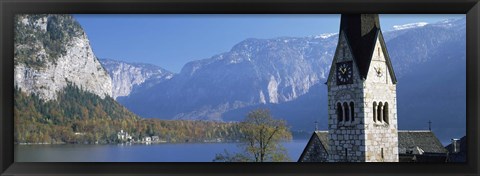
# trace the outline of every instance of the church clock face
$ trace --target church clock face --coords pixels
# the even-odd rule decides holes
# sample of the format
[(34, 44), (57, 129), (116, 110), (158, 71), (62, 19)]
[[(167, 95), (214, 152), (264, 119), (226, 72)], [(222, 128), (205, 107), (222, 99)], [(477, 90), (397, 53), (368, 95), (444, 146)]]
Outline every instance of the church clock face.
[(340, 62), (336, 64), (337, 86), (338, 85), (352, 84), (353, 82), (353, 74), (352, 61), (348, 61), (346, 62)]

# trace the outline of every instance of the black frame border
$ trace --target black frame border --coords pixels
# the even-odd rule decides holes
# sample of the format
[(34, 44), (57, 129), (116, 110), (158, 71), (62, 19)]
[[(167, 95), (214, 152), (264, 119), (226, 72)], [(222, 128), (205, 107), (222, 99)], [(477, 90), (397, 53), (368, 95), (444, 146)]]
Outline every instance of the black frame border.
[[(480, 137), (478, 127), (480, 127), (478, 109), (480, 109), (479, 100), (479, 61), (480, 5), (479, 0), (297, 0), (201, 0), (63, 0), (0, 0), (0, 69), (0, 164), (0, 174), (5, 175), (174, 175), (344, 175), (403, 175), (407, 174), (422, 175), (479, 175), (479, 166), (480, 150), (479, 141)], [(13, 149), (13, 22), (13, 15), (19, 13), (57, 13), (80, 14), (179, 14), (307, 14), (362, 13), (405, 14), (449, 14), (454, 13), (467, 14), (467, 56), (466, 68), (467, 104), (467, 132), (468, 154), (467, 163), (419, 163), (415, 164), (405, 163), (299, 163), (15, 163)]]

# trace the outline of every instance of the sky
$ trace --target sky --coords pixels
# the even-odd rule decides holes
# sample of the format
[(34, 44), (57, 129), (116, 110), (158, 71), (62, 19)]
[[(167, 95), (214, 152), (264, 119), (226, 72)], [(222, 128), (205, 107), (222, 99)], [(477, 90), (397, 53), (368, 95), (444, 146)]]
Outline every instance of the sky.
[[(209, 58), (217, 54), (227, 52), (236, 44), (248, 38), (268, 39), (279, 37), (303, 37), (319, 35), (325, 33), (337, 33), (339, 30), (340, 14), (284, 15), (238, 15), (230, 14), (226, 15), (174, 14), (156, 14), (152, 15), (128, 14), (75, 14), (75, 19), (81, 24), (89, 39), (95, 54), (99, 58), (107, 58), (129, 62), (154, 64), (175, 73), (179, 73), (183, 65), (190, 61)], [(393, 26), (397, 25), (420, 22), (434, 23), (446, 19), (466, 17), (464, 14), (420, 15), (411, 14), (407, 15), (380, 15), (380, 20), (382, 31), (393, 30)]]

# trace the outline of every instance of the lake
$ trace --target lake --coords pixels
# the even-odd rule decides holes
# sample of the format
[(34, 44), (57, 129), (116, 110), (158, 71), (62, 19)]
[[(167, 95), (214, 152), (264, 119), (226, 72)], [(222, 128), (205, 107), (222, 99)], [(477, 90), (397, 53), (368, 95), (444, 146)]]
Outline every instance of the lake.
[[(125, 144), (111, 145), (89, 145), (77, 144), (55, 145), (15, 145), (15, 162), (211, 162), (217, 153), (222, 153), (226, 150), (230, 153), (238, 152), (241, 150), (236, 143), (162, 143), (149, 145), (141, 144), (135, 144), (129, 145)], [(282, 144), (288, 152), (289, 157), (291, 161), (296, 162), (303, 151), (308, 141), (306, 140), (293, 140)]]

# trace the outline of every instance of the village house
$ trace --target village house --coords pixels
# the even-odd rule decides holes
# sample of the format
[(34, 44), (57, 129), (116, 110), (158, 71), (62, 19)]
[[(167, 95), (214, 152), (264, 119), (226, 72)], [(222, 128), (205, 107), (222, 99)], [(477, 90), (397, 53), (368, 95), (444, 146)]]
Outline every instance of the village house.
[(151, 142), (152, 140), (152, 138), (148, 136), (146, 137), (145, 138), (144, 136), (143, 141), (147, 142)]
[(131, 141), (133, 140), (132, 136), (128, 134), (129, 133), (122, 130), (121, 131), (117, 133), (117, 139), (120, 141)]
[(466, 162), (467, 154), (467, 147), (466, 136), (461, 137), (463, 138), (457, 139), (452, 139), (450, 144), (445, 147), (448, 151), (449, 153), (448, 158), (448, 162)]
[(446, 162), (448, 157), (448, 152), (431, 131), (404, 131), (398, 130), (397, 117), (397, 101), (396, 88), (397, 80), (386, 46), (380, 26), (378, 14), (342, 14), (337, 47), (326, 84), (328, 88), (328, 131), (315, 131), (309, 141), (298, 161), (303, 162)]

